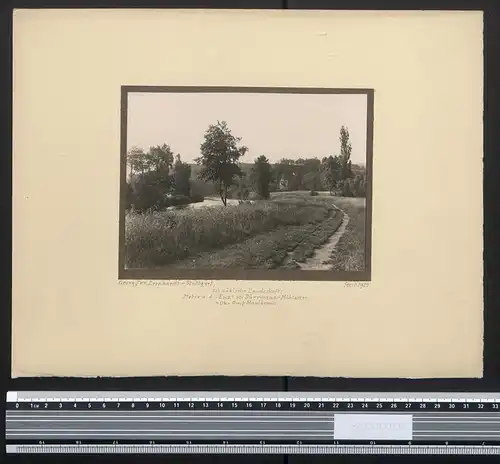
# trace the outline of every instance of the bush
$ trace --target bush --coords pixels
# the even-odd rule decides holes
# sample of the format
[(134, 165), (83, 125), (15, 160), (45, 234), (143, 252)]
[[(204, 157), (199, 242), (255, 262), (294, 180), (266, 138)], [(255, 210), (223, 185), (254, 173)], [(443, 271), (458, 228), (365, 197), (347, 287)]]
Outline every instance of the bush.
[(125, 210), (129, 210), (131, 209), (134, 197), (134, 193), (132, 187), (129, 182), (126, 183), (125, 204)]
[(162, 209), (164, 202), (164, 197), (158, 189), (150, 185), (141, 183), (137, 183), (132, 186), (130, 196), (130, 206), (139, 212), (144, 212), (153, 209)]
[(199, 194), (191, 194), (190, 198), (193, 203), (203, 202), (205, 198), (204, 197), (203, 195)]
[(164, 203), (163, 207), (178, 206), (186, 205), (192, 203), (192, 199), (188, 196), (180, 195), (170, 195), (165, 197)]
[(216, 191), (215, 185), (211, 182), (207, 182), (194, 178), (190, 180), (191, 190), (191, 198), (194, 195), (200, 195), (204, 197), (215, 195), (218, 195)]
[(354, 178), (345, 179), (338, 182), (336, 187), (333, 191), (334, 195), (338, 196), (347, 197), (366, 197), (365, 177), (359, 175)]

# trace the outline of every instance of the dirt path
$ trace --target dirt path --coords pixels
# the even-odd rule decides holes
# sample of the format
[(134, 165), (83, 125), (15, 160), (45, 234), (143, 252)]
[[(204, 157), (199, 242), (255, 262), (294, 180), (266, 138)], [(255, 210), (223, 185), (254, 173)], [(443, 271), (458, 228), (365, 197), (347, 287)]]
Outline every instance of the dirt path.
[(317, 249), (312, 257), (306, 259), (306, 261), (302, 263), (297, 262), (297, 265), (303, 270), (330, 270), (331, 265), (325, 263), (329, 260), (331, 253), (344, 233), (349, 222), (349, 216), (342, 210), (336, 206), (334, 207), (343, 214), (342, 223), (334, 234), (330, 237), (326, 243)]

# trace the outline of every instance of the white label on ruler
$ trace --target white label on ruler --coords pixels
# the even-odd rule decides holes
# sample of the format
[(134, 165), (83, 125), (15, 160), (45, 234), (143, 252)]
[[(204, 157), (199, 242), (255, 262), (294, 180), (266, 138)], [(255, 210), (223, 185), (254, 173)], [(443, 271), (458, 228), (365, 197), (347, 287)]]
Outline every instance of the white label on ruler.
[(339, 413), (334, 415), (334, 439), (345, 440), (357, 440), (361, 439), (370, 440), (412, 440), (412, 414), (345, 414)]

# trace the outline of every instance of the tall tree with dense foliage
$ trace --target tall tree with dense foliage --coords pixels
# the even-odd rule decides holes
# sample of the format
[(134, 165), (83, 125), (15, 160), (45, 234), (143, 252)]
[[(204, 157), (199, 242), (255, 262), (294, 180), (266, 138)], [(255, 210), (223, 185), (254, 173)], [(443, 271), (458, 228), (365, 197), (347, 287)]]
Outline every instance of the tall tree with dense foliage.
[(342, 165), (342, 179), (345, 179), (353, 177), (352, 174), (351, 161), (350, 159), (352, 150), (352, 146), (350, 141), (350, 137), (348, 129), (343, 125), (340, 130), (340, 157)]
[(251, 179), (256, 191), (256, 192), (261, 199), (270, 199), (270, 184), (272, 180), (273, 175), (271, 166), (268, 159), (263, 155), (257, 158), (254, 163), (251, 174)]
[(239, 159), (248, 151), (247, 147), (240, 145), (241, 137), (236, 137), (232, 134), (225, 121), (217, 121), (217, 123), (209, 126), (204, 136), (204, 140), (200, 147), (201, 156), (194, 161), (202, 167), (198, 177), (202, 180), (209, 181), (215, 184), (222, 202), (226, 207), (229, 187), (234, 184), (236, 179), (242, 177), (243, 173), (238, 164)]
[(342, 164), (340, 158), (337, 156), (331, 156), (331, 154), (328, 158), (324, 158), (322, 164), (322, 172), (325, 185), (331, 195), (337, 186), (337, 183), (341, 180), (342, 176)]
[(173, 165), (174, 159), (174, 154), (169, 145), (163, 144), (164, 145), (151, 146), (147, 155), (147, 162), (149, 170), (151, 170), (160, 173), (164, 176), (168, 176)]
[(321, 189), (321, 161), (317, 158), (311, 158), (307, 159), (301, 159), (300, 161), (303, 167), (302, 169), (304, 173), (302, 179), (302, 183), (304, 187), (308, 190), (316, 191)]
[(130, 150), (128, 154), (127, 161), (130, 168), (131, 204), (138, 210), (144, 211), (150, 208), (162, 208), (164, 204), (165, 195), (171, 191), (172, 187), (172, 182), (171, 171), (173, 160), (173, 153), (168, 144), (149, 147), (147, 154), (140, 148), (135, 147)]
[(173, 181), (175, 188), (175, 192), (178, 194), (189, 197), (191, 188), (190, 183), (191, 171), (191, 167), (189, 164), (182, 162), (181, 157), (177, 153), (176, 158), (174, 165), (173, 174), (174, 179)]
[(132, 147), (127, 154), (127, 164), (129, 168), (129, 182), (132, 183), (134, 176), (138, 174), (142, 174), (145, 172), (147, 165), (146, 158), (146, 154), (142, 148), (136, 147)]
[(160, 198), (171, 192), (173, 188), (173, 180), (171, 174), (174, 158), (174, 154), (169, 145), (163, 144), (164, 145), (151, 146), (146, 156), (146, 164), (147, 170), (142, 175), (143, 182), (156, 189)]

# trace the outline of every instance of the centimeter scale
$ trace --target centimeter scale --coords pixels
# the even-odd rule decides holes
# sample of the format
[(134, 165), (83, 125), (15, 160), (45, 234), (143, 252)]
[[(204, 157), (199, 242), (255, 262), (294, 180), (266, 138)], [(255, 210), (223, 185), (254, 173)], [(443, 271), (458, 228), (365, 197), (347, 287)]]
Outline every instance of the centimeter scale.
[(6, 453), (72, 453), (241, 454), (455, 454), (500, 455), (500, 394), (484, 393), (452, 393), (268, 392), (26, 392), (7, 393), (6, 424)]

